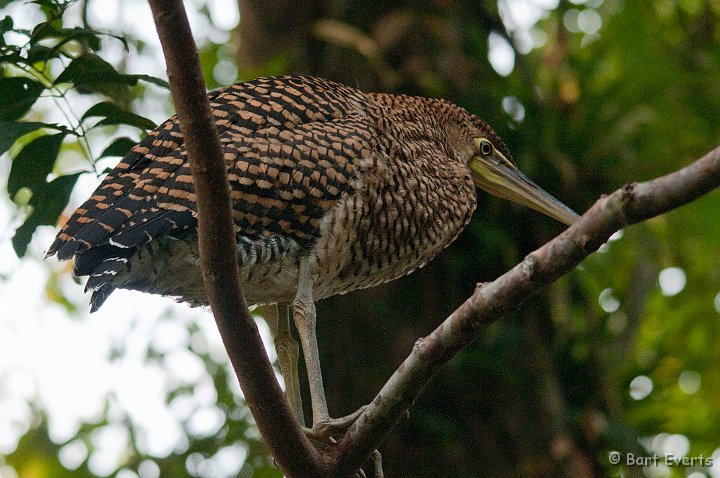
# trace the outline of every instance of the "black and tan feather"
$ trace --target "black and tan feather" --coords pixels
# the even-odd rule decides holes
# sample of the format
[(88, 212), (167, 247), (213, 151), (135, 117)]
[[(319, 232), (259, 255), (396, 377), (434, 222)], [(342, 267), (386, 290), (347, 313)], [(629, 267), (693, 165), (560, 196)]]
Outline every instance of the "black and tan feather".
[[(476, 202), (475, 187), (468, 167), (474, 136), (488, 136), (508, 159), (511, 154), (489, 126), (463, 109), (446, 101), (398, 95), (366, 93), (322, 79), (305, 77), (273, 77), (237, 84), (209, 94), (227, 166), (244, 288), (250, 303), (291, 301), (296, 289), (299, 257), (311, 257), (316, 266), (313, 293), (315, 299), (389, 281), (420, 267), (448, 245), (469, 221)], [(64, 260), (75, 257), (75, 274), (90, 276), (87, 288), (93, 290), (92, 309), (96, 309), (116, 287), (172, 296), (194, 304), (206, 304), (198, 266), (196, 239), (195, 199), (187, 157), (177, 119), (173, 116), (156, 128), (111, 171), (91, 197), (68, 220), (47, 253)]]

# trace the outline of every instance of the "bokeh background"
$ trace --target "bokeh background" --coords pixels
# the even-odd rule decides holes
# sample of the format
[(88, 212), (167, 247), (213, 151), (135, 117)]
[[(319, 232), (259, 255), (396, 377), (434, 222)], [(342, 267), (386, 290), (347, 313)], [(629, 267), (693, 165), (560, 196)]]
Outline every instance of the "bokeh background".
[[(139, 293), (115, 292), (98, 314), (88, 315), (88, 297), (71, 275), (71, 265), (42, 258), (58, 228), (53, 225), (80, 204), (118, 159), (112, 152), (144, 136), (147, 118), (156, 124), (173, 112), (168, 91), (151, 78), (107, 88), (108, 75), (92, 68), (57, 81), (72, 59), (95, 52), (122, 74), (166, 77), (149, 10), (145, 0), (78, 0), (56, 19), (53, 0), (32, 2), (1, 0), (0, 139), (14, 138), (0, 159), (0, 467), (0, 477), (278, 477), (232, 377), (210, 313)], [(323, 76), (369, 91), (378, 90), (447, 98), (486, 119), (504, 137), (524, 173), (579, 212), (628, 181), (647, 180), (681, 167), (715, 147), (720, 139), (720, 2), (713, 0), (505, 0), (491, 1), (441, 0), (365, 2), (358, 0), (197, 0), (186, 1), (209, 89), (262, 75), (297, 73)], [(620, 232), (574, 271), (525, 304), (516, 314), (492, 326), (443, 369), (382, 446), (387, 477), (720, 476), (720, 195), (715, 192), (683, 208)], [(451, 247), (424, 269), (393, 283), (318, 303), (320, 350), (331, 414), (341, 417), (370, 400), (414, 345), (471, 294), (476, 282), (492, 280), (563, 229), (560, 225), (532, 211), (481, 194), (473, 222)], [(18, 121), (60, 123), (76, 132), (63, 137), (57, 157), (24, 149), (44, 133), (13, 136)], [(651, 466), (625, 466), (629, 453), (639, 456), (706, 457), (690, 466), (674, 466), (663, 458)], [(9, 51), (30, 52), (32, 43), (50, 48), (62, 42), (58, 57), (36, 47), (34, 61), (20, 67)], [(18, 88), (15, 77), (32, 78), (44, 86), (32, 100), (17, 106), (32, 88)], [(105, 126), (82, 114), (103, 100), (116, 106), (104, 112)], [(37, 27), (49, 19), (56, 32), (39, 39)], [(608, 459), (613, 451), (624, 455), (618, 466)], [(267, 326), (258, 318), (266, 343), (271, 343)], [(96, 41), (90, 29), (108, 32)], [(120, 109), (140, 116), (116, 116)]]

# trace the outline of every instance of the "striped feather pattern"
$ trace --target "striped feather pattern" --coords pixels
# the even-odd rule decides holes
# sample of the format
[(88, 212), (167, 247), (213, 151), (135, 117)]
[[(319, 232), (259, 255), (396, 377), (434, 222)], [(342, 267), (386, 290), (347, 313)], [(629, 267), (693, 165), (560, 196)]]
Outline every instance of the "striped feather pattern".
[[(469, 221), (477, 199), (466, 162), (473, 153), (473, 138), (483, 133), (510, 159), (506, 146), (484, 122), (449, 102), (407, 96), (366, 93), (322, 79), (305, 77), (272, 77), (236, 84), (209, 94), (227, 168), (243, 278), (250, 303), (289, 300), (295, 291), (298, 255), (314, 255), (318, 268), (315, 296), (319, 298), (391, 280), (420, 267), (451, 242)], [(151, 132), (111, 171), (87, 201), (65, 223), (47, 253), (63, 260), (75, 257), (75, 275), (90, 275), (86, 288), (93, 291), (92, 307), (95, 311), (117, 286), (177, 297), (197, 305), (206, 301), (197, 263), (195, 193), (178, 121), (174, 115)]]
[[(362, 93), (325, 80), (301, 78), (287, 79), (268, 78), (232, 86), (211, 95), (211, 102), (230, 175), (236, 222), (240, 231), (251, 233), (281, 232), (305, 241), (312, 239), (323, 211), (347, 188), (354, 173), (353, 160), (370, 154), (371, 126), (360, 117), (368, 101)], [(173, 116), (163, 123), (132, 150), (105, 179), (97, 190), (69, 219), (48, 252), (63, 260), (112, 238), (120, 246), (139, 246), (162, 234), (193, 224), (190, 216), (169, 216), (166, 211), (195, 212), (195, 200), (189, 167), (177, 118)], [(155, 232), (139, 227), (155, 220)]]

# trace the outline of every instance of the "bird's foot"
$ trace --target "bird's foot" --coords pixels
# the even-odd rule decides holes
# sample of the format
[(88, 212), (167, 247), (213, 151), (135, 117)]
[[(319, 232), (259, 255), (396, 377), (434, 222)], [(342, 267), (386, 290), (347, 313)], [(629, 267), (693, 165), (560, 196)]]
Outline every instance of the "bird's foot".
[[(336, 419), (328, 418), (320, 421), (311, 428), (303, 427), (304, 432), (309, 439), (317, 443), (321, 443), (320, 447), (337, 443), (335, 436), (343, 434), (359, 417), (366, 409), (367, 405), (361, 407), (350, 415)], [(374, 450), (371, 456), (373, 464), (373, 478), (383, 478), (382, 458), (381, 454), (378, 450)], [(369, 478), (361, 468), (354, 476), (354, 478)]]
[[(378, 450), (374, 450), (371, 455), (373, 463), (373, 473), (372, 478), (384, 478), (384, 474), (382, 466), (382, 455)], [(363, 469), (360, 469), (354, 476), (353, 478), (368, 478), (368, 476)]]
[(346, 431), (359, 417), (366, 409), (367, 405), (361, 407), (350, 415), (335, 419), (330, 418), (322, 419), (311, 428), (304, 428), (304, 432), (309, 439), (328, 444), (334, 443), (334, 436), (340, 435)]
[(379, 450), (374, 450), (371, 456), (372, 457), (374, 473), (374, 478), (384, 478), (384, 474), (382, 466), (382, 456)]

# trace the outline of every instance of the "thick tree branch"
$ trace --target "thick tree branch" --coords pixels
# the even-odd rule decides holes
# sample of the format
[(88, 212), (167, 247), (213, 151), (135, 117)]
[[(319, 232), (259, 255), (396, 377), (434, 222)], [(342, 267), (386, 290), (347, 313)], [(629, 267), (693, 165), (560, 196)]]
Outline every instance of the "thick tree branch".
[(327, 458), (331, 464), (332, 476), (346, 476), (358, 467), (406, 412), (432, 377), (462, 348), (477, 338), (485, 326), (515, 310), (532, 295), (570, 271), (618, 230), (681, 206), (720, 186), (720, 146), (701, 159), (678, 171), (645, 183), (631, 183), (609, 195), (601, 198), (571, 227), (557, 237), (529, 255), (518, 265), (494, 281), (477, 287), (475, 293), (429, 335), (417, 341), (411, 353), (391, 377), (370, 405), (337, 444), (330, 449)]
[(197, 50), (181, 0), (149, 0), (167, 64), (168, 76), (191, 168), (197, 204), (198, 237), (201, 266), (207, 295), (220, 333), (248, 405), (266, 442), (277, 462), (287, 475), (295, 477), (312, 477), (320, 475), (317, 453), (296, 423), (279, 386), (266, 354), (255, 323), (248, 310), (239, 280), (234, 227), (225, 165), (198, 60)]

